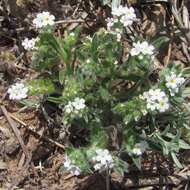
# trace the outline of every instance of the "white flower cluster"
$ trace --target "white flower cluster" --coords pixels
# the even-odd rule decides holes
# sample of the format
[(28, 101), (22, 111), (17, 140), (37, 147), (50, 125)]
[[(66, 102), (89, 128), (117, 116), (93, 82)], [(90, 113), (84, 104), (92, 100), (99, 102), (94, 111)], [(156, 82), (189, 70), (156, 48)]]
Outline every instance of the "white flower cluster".
[(33, 24), (37, 27), (35, 28), (40, 28), (50, 25), (50, 26), (54, 25), (55, 21), (55, 16), (50, 14), (49, 12), (41, 12), (43, 13), (38, 13), (36, 17), (33, 21)]
[(97, 172), (97, 170), (102, 170), (109, 169), (113, 168), (114, 164), (114, 163), (113, 159), (111, 155), (107, 149), (97, 149), (96, 152), (96, 157), (95, 155), (92, 159), (94, 163), (95, 163), (94, 168)]
[(85, 102), (86, 101), (82, 98), (77, 98), (79, 97), (75, 98), (73, 102), (69, 101), (67, 105), (65, 107), (65, 112), (69, 114), (72, 113), (76, 113), (74, 114), (80, 113), (78, 112), (86, 107)]
[(133, 48), (131, 50), (131, 54), (132, 56), (143, 55), (153, 55), (154, 51), (154, 46), (150, 45), (149, 45), (147, 41), (142, 42), (138, 41), (137, 43), (133, 43)]
[(113, 28), (114, 24), (118, 22), (118, 19), (116, 18), (108, 18), (106, 19), (107, 23), (107, 30), (111, 33), (116, 35), (117, 37), (117, 41), (119, 42), (121, 40), (122, 30), (118, 28), (116, 28), (113, 30), (112, 26)]
[[(113, 18), (108, 18), (106, 19), (107, 23), (107, 29), (110, 33), (111, 32), (117, 36), (117, 41), (121, 41), (122, 29), (117, 26), (117, 24), (120, 25), (122, 24), (125, 27), (132, 25), (133, 21), (136, 20), (136, 15), (134, 9), (132, 7), (128, 8), (127, 6), (123, 7), (124, 6), (118, 6), (120, 7), (116, 7), (112, 8), (112, 12)], [(116, 25), (115, 27), (113, 26)]]
[(148, 91), (143, 93), (142, 99), (146, 100), (147, 104), (147, 109), (151, 109), (149, 110), (154, 111), (164, 112), (169, 109), (169, 102), (168, 97), (167, 97), (165, 92), (160, 89), (154, 89), (156, 90), (151, 89)]
[(134, 147), (130, 152), (129, 154), (133, 154), (139, 156), (141, 156), (149, 146), (148, 147), (148, 143), (145, 141), (141, 141), (140, 143), (136, 143)]
[(110, 31), (116, 22), (117, 23), (118, 23), (118, 19), (116, 18), (108, 18), (106, 19), (107, 25), (107, 29)]
[(181, 74), (177, 75), (173, 72), (171, 72), (171, 74), (166, 76), (165, 81), (166, 79), (166, 86), (169, 90), (170, 91), (170, 95), (173, 96), (180, 91), (179, 90), (179, 89), (181, 85), (185, 82), (185, 78), (181, 77)]
[(8, 89), (9, 98), (12, 100), (19, 100), (23, 99), (27, 97), (28, 89), (24, 84), (20, 83), (17, 83), (13, 85)]
[(33, 38), (29, 40), (30, 39), (26, 38), (22, 41), (22, 47), (23, 45), (24, 49), (29, 51), (30, 50), (38, 49), (36, 47), (36, 42), (40, 41), (39, 40), (39, 38)]
[(136, 19), (136, 15), (134, 9), (135, 8), (130, 7), (129, 9), (127, 6), (123, 7), (124, 6), (118, 6), (120, 7), (116, 7), (112, 8), (112, 15), (119, 19), (120, 22), (126, 27), (132, 25), (132, 24)]
[(78, 176), (82, 173), (81, 172), (80, 168), (72, 163), (70, 159), (66, 156), (64, 164), (65, 169), (71, 173), (73, 175)]

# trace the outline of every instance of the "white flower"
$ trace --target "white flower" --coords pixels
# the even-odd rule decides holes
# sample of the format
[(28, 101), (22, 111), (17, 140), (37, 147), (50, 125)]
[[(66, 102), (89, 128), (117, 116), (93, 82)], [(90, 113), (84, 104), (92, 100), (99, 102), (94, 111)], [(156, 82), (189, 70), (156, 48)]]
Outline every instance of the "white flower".
[(125, 7), (121, 6), (117, 7), (113, 7), (112, 10), (112, 15), (120, 17), (118, 16), (120, 16), (124, 14), (125, 14)]
[(67, 105), (65, 107), (65, 109), (64, 107), (66, 113), (71, 114), (69, 113), (73, 113), (77, 114), (80, 110), (82, 110), (86, 107), (85, 102), (86, 101), (82, 98), (77, 98), (79, 97), (75, 98), (73, 102), (69, 101)]
[(29, 40), (30, 39), (26, 38), (22, 41), (22, 47), (23, 45), (24, 49), (30, 51), (28, 50), (33, 50), (37, 48), (35, 46), (37, 41), (39, 41), (39, 38), (33, 38)]
[[(135, 13), (134, 9), (132, 7), (128, 8), (126, 5), (125, 7), (120, 5), (119, 7), (113, 7), (112, 10), (112, 15), (115, 16), (119, 17), (123, 15), (130, 15), (128, 16), (132, 18), (133, 16), (134, 18), (134, 13)], [(135, 16), (136, 18), (136, 15)]]
[(92, 61), (89, 59), (87, 59), (86, 62), (88, 64)]
[(79, 176), (81, 173), (81, 171), (79, 167), (73, 164), (72, 163), (70, 159), (69, 160), (68, 156), (66, 156), (64, 164), (65, 169), (71, 173), (72, 175)]
[(65, 107), (65, 112), (69, 114), (72, 112), (73, 112), (74, 109), (71, 101), (69, 101), (67, 105)]
[(161, 89), (154, 89), (156, 90), (152, 90), (148, 91), (152, 93), (149, 94), (151, 95), (150, 99), (153, 101), (158, 100), (159, 101), (164, 99), (165, 97), (166, 99), (166, 95), (164, 91), (161, 91)]
[(114, 65), (117, 65), (118, 63), (117, 59), (114, 63)]
[(176, 94), (174, 93), (178, 93), (180, 87), (185, 81), (185, 80), (182, 76), (181, 78), (181, 74), (177, 75), (173, 72), (171, 72), (171, 74), (167, 76), (166, 75), (165, 81), (166, 79), (166, 86), (169, 90), (170, 91), (170, 95), (173, 96)]
[(71, 31), (70, 36), (74, 37), (76, 35), (74, 34), (76, 33), (72, 32)]
[(69, 168), (71, 165), (71, 160), (66, 156), (65, 160), (64, 165), (65, 168)]
[(118, 22), (118, 19), (116, 18), (108, 18), (106, 19), (107, 25), (107, 30), (110, 31), (111, 29), (114, 25), (114, 24)]
[(133, 43), (133, 48), (131, 50), (131, 55), (134, 56), (139, 55), (139, 56), (143, 54), (144, 55), (153, 55), (154, 51), (154, 47), (153, 46), (148, 44), (149, 43), (145, 41), (141, 43), (139, 40), (137, 43)]
[(139, 143), (135, 144), (134, 148), (132, 149), (130, 153), (131, 153), (138, 156), (142, 155), (148, 147), (149, 147), (147, 142), (146, 141), (142, 141)]
[(89, 34), (86, 38), (87, 39), (91, 42), (92, 42), (92, 38)]
[(149, 101), (147, 103), (147, 109), (150, 109), (151, 111), (155, 111), (157, 106), (157, 103)]
[(121, 17), (121, 20), (120, 20), (124, 27), (125, 26), (126, 27), (132, 25), (133, 24), (133, 20), (132, 20), (126, 15), (125, 15)]
[(12, 100), (19, 100), (23, 99), (27, 97), (28, 89), (25, 85), (24, 87), (24, 84), (20, 83), (17, 83), (13, 85), (8, 89), (9, 98)]
[(149, 43), (145, 41), (141, 43), (141, 47), (142, 49), (141, 50), (142, 54), (147, 55), (152, 55), (154, 52), (154, 47), (153, 46), (148, 44)]
[(101, 170), (102, 166), (102, 164), (98, 163), (94, 165), (94, 167), (95, 171)]
[(118, 42), (122, 41), (121, 40), (122, 34), (122, 30), (118, 28), (114, 28), (114, 29), (111, 30), (111, 29), (108, 31), (109, 33), (115, 35), (117, 39)]
[[(127, 6), (123, 7), (124, 6), (120, 6), (118, 7), (113, 7), (112, 10), (112, 15), (118, 17), (120, 17), (120, 22), (126, 27), (130, 25), (132, 25), (133, 21), (137, 20), (136, 19), (136, 15), (134, 9), (135, 8), (130, 7), (129, 9)], [(110, 20), (110, 25), (113, 25), (114, 21), (113, 23), (113, 20)]]
[(79, 167), (75, 166), (74, 166), (70, 168), (70, 171), (72, 175), (79, 176), (81, 173), (81, 171)]
[(141, 60), (143, 60), (144, 56), (143, 58), (143, 55), (139, 55), (138, 59), (139, 58)]
[(143, 115), (144, 115), (144, 116), (148, 113), (146, 109), (142, 109), (144, 110), (141, 110)]
[(96, 171), (99, 170), (109, 169), (113, 168), (114, 164), (114, 163), (113, 159), (111, 155), (107, 149), (97, 149), (96, 152), (96, 157), (95, 155), (92, 159), (95, 163), (94, 168)]
[(164, 112), (169, 109), (169, 100), (164, 91), (161, 91), (161, 89), (154, 89), (156, 90), (151, 89), (147, 92), (145, 92), (143, 93), (143, 97), (141, 99), (146, 101), (147, 105), (146, 104), (148, 110), (155, 111)]
[(132, 56), (135, 56), (140, 54), (141, 52), (141, 43), (138, 41), (137, 43), (133, 43), (133, 48), (132, 48), (130, 53), (131, 53)]
[(114, 19), (112, 18), (108, 18), (106, 19), (107, 25), (107, 29), (110, 30), (111, 30), (112, 26), (113, 28), (114, 23)]
[(120, 42), (122, 37), (121, 33), (118, 33), (116, 34), (117, 38), (117, 42)]
[(37, 27), (35, 28), (41, 28), (46, 26), (48, 25), (52, 26), (50, 25), (54, 25), (55, 21), (53, 20), (55, 20), (55, 16), (50, 14), (49, 12), (43, 12), (38, 14), (37, 14), (36, 18), (33, 20), (33, 24)]
[(120, 20), (122, 24), (126, 27), (132, 25), (134, 21), (135, 19), (136, 21), (136, 16), (134, 12), (134, 8), (133, 10), (132, 8), (133, 11), (129, 11), (131, 10), (130, 8), (126, 13), (126, 15), (123, 15)]
[(157, 110), (159, 110), (159, 112), (164, 112), (169, 109), (169, 107), (168, 98), (166, 97), (160, 100), (159, 101), (157, 105)]
[(79, 97), (75, 98), (74, 102), (72, 103), (75, 109), (78, 110), (84, 109), (86, 105), (85, 104), (85, 100), (82, 98), (77, 98)]

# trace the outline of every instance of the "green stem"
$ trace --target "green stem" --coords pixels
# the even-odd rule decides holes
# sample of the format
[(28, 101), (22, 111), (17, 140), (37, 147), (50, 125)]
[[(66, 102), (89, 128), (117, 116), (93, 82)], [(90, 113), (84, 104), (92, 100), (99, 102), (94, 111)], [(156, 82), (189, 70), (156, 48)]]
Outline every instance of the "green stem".
[(107, 168), (106, 171), (106, 190), (110, 190), (110, 181), (109, 168)]

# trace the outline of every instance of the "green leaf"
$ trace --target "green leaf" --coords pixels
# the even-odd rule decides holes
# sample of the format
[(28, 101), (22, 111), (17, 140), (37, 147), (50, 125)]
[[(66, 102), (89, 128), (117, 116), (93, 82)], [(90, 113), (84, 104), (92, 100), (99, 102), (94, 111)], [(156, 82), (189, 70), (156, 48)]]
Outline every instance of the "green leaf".
[(114, 113), (119, 114), (121, 114), (123, 116), (125, 124), (127, 124), (131, 122), (132, 121), (137, 121), (141, 119), (142, 116), (143, 118), (143, 111), (145, 108), (144, 102), (140, 99), (137, 97), (136, 97), (131, 100), (126, 102), (117, 104), (113, 109)]
[(184, 141), (180, 139), (179, 142), (179, 147), (182, 149), (190, 150), (190, 145), (188, 144)]
[(175, 153), (173, 152), (171, 152), (171, 156), (174, 162), (178, 168), (182, 169), (184, 167), (182, 165), (179, 161)]
[(71, 148), (67, 149), (66, 148), (66, 153), (71, 161), (73, 162), (71, 163), (77, 166), (81, 169), (82, 173), (86, 174), (91, 172), (90, 167), (88, 160), (87, 160), (83, 149), (81, 148), (82, 149), (77, 149), (69, 147)]
[(127, 114), (124, 118), (124, 122), (126, 125), (132, 121), (133, 121), (134, 117), (133, 119), (133, 115), (129, 114)]
[(29, 85), (29, 92), (31, 95), (35, 95), (47, 93), (51, 93), (55, 92), (55, 87), (53, 83), (50, 79), (37, 79), (32, 81), (30, 81), (28, 87)]
[(38, 108), (40, 104), (40, 100), (33, 100), (29, 99), (31, 100), (22, 100), (19, 102), (25, 106), (23, 107), (18, 111), (21, 112), (22, 112), (28, 109), (29, 108)]
[(60, 70), (59, 73), (59, 80), (60, 84), (64, 85), (62, 84), (64, 84), (65, 76), (65, 70)]
[(185, 67), (182, 71), (183, 76), (187, 78), (190, 78), (190, 67)]
[(66, 98), (62, 96), (58, 97), (53, 97), (49, 96), (48, 98), (47, 96), (47, 100), (54, 103), (59, 104), (63, 104), (67, 102), (67, 99)]
[(141, 157), (134, 157), (133, 155), (132, 159), (136, 167), (140, 170), (141, 170)]
[(48, 70), (51, 70), (54, 66), (59, 64), (59, 58), (57, 53), (51, 46), (45, 45), (40, 45), (42, 46), (38, 47), (38, 51), (34, 53), (32, 58), (32, 62), (31, 66), (37, 71), (40, 72), (44, 72)]
[(124, 176), (124, 173), (127, 172), (128, 172), (128, 165), (126, 161), (124, 161), (118, 157), (114, 156), (114, 170), (117, 172), (122, 176)]
[(182, 97), (185, 98), (190, 97), (190, 87), (186, 87), (182, 92)]
[(103, 100), (109, 101), (110, 99), (110, 94), (108, 90), (106, 88), (100, 87), (99, 90), (100, 95)]
[(91, 131), (90, 142), (91, 146), (94, 146), (104, 148), (107, 146), (108, 140), (108, 136), (104, 129), (99, 126), (95, 126), (97, 127), (93, 127), (93, 129)]
[(48, 46), (50, 46), (58, 53), (62, 52), (61, 51), (61, 48), (59, 43), (57, 39), (51, 31), (51, 33), (49, 32), (44, 32), (46, 33), (42, 33), (40, 36), (40, 44)]
[(165, 36), (160, 36), (162, 37), (157, 37), (156, 40), (153, 41), (152, 44), (155, 48), (159, 49), (163, 44), (169, 41), (169, 38)]
[(104, 5), (110, 4), (110, 1), (112, 0), (101, 0), (101, 3)]
[[(69, 75), (70, 76), (66, 78), (65, 81), (64, 86), (63, 97), (68, 98), (66, 99), (71, 100), (78, 96), (79, 98), (80, 94), (81, 90), (82, 92), (81, 84), (73, 77)], [(67, 74), (66, 76), (68, 76)]]

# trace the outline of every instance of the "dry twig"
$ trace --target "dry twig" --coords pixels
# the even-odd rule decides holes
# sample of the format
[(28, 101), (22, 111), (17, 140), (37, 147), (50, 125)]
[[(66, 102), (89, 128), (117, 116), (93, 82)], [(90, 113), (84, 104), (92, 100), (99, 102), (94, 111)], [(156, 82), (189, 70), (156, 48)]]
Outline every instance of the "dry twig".
[(8, 122), (12, 129), (15, 134), (15, 135), (17, 138), (21, 146), (23, 151), (25, 154), (28, 159), (29, 157), (29, 153), (20, 134), (20, 132), (17, 127), (15, 123), (11, 118), (8, 113), (5, 107), (3, 106), (1, 106), (1, 109)]
[[(65, 24), (78, 23), (85, 23), (92, 22), (96, 22), (96, 20), (92, 20), (86, 19), (87, 20), (81, 19), (70, 19), (66, 20), (63, 20), (57, 21), (56, 20), (55, 25), (61, 24)], [(23, 31), (27, 28), (23, 27), (20, 27), (22, 28), (17, 28), (16, 31), (19, 32)], [(30, 29), (28, 30), (32, 30), (36, 28), (32, 26), (28, 28)]]
[(40, 134), (34, 130), (34, 126), (30, 126), (28, 125), (24, 122), (19, 119), (11, 114), (10, 113), (10, 117), (19, 123), (23, 126), (28, 130), (39, 137), (40, 138), (55, 145), (60, 148), (64, 150), (65, 148), (65, 146), (55, 141), (54, 140), (47, 137), (41, 136), (41, 134)]

